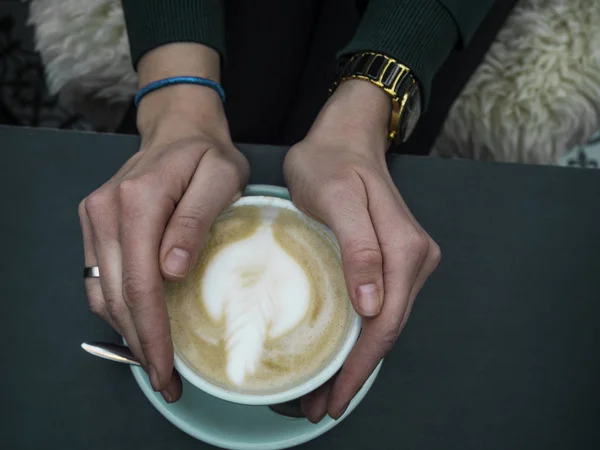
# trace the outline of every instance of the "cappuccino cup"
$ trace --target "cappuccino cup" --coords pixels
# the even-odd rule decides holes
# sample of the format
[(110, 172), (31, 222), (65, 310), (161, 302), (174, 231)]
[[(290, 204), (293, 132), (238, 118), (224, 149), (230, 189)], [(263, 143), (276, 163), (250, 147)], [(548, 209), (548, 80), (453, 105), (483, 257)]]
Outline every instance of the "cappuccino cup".
[(221, 213), (211, 228), (204, 249), (184, 281), (165, 283), (166, 298), (175, 352), (175, 367), (183, 378), (196, 387), (222, 400), (247, 405), (273, 405), (300, 398), (328, 381), (340, 369), (360, 334), (361, 322), (349, 299), (342, 268), (339, 245), (330, 229), (299, 211), (290, 200), (286, 189), (269, 186), (248, 186), (244, 196)]

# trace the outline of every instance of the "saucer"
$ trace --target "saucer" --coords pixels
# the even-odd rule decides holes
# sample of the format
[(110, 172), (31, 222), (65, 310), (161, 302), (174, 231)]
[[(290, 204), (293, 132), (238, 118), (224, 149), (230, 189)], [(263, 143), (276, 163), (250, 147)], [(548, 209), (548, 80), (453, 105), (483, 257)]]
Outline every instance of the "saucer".
[(336, 421), (327, 416), (319, 423), (315, 425), (304, 419), (294, 419), (278, 415), (265, 406), (249, 406), (230, 403), (216, 398), (205, 393), (183, 380), (183, 394), (180, 400), (173, 404), (167, 404), (158, 393), (154, 392), (144, 371), (139, 367), (132, 366), (133, 376), (144, 394), (158, 411), (175, 426), (194, 438), (221, 448), (236, 450), (277, 450), (292, 447), (309, 441), (323, 434), (337, 425), (355, 409), (365, 396), (376, 379), (382, 363), (381, 362), (351, 402), (345, 414)]

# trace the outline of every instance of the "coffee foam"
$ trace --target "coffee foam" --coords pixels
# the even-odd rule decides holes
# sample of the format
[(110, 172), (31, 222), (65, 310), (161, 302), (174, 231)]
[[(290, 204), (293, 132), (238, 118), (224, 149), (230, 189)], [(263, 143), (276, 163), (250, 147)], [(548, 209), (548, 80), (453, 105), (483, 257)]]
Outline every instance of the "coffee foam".
[(236, 206), (225, 212), (213, 226), (204, 252), (186, 280), (179, 283), (167, 283), (167, 300), (174, 343), (178, 354), (203, 377), (220, 386), (241, 392), (273, 392), (285, 389), (312, 376), (332, 358), (347, 333), (351, 320), (351, 310), (335, 242), (328, 234), (310, 224), (296, 212), (274, 207)]

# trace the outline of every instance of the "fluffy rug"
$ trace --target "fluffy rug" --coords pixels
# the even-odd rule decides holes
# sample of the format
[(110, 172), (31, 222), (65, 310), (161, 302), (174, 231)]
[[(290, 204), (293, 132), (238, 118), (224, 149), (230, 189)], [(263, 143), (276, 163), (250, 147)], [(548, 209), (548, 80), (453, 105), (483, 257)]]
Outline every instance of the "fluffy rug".
[(478, 159), (538, 163), (554, 163), (572, 146), (584, 144), (600, 126), (600, 2), (596, 0), (521, 0), (492, 45), (484, 61), (477, 70), (452, 108), (435, 147), (438, 154)]
[(40, 54), (46, 70), (48, 89), (53, 94), (59, 94), (61, 103), (73, 111), (81, 114), (99, 130), (113, 131), (120, 122), (137, 88), (137, 76), (132, 67), (126, 30), (120, 0), (31, 0), (29, 24), (34, 26), (36, 49)]
[[(497, 38), (485, 59), (453, 106), (434, 150), (438, 155), (490, 160), (542, 163), (555, 163), (568, 148), (585, 142), (600, 126), (600, 2), (596, 0), (521, 0)], [(114, 130), (136, 89), (136, 75), (132, 69), (120, 0), (31, 0), (30, 23), (34, 26), (37, 48), (45, 64), (50, 91), (58, 94), (65, 105), (82, 114), (99, 129)]]

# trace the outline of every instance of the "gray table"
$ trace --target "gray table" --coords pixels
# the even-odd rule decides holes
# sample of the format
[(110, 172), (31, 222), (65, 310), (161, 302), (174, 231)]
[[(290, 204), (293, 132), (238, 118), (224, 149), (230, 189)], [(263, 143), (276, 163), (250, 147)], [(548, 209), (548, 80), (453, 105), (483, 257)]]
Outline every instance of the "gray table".
[[(370, 394), (346, 421), (328, 434), (302, 447), (309, 449), (513, 449), (600, 449), (600, 171), (454, 161), (412, 157), (391, 157), (390, 164), (392, 174), (412, 211), (443, 249), (443, 263), (421, 293), (409, 323)], [(81, 277), (82, 247), (77, 215), (77, 202), (103, 182), (138, 148), (135, 137), (40, 130), (0, 128), (1, 263), (0, 342), (2, 417), (0, 424), (0, 449), (206, 449), (210, 447), (191, 439), (162, 418), (143, 397), (127, 368), (90, 357), (78, 348), (82, 340), (117, 339), (111, 330), (88, 312)], [(283, 148), (241, 146), (252, 164), (252, 182), (282, 185)]]

